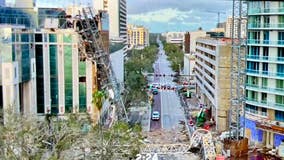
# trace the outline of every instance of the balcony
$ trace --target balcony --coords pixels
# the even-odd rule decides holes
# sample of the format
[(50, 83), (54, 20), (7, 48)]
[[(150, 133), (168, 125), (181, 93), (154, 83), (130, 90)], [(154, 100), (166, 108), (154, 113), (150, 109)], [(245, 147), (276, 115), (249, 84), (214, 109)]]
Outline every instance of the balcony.
[(246, 98), (246, 103), (248, 104), (257, 106), (266, 108), (276, 110), (280, 110), (281, 112), (284, 108), (284, 104), (275, 103), (271, 102), (263, 101), (259, 101), (255, 99), (251, 98)]
[(251, 90), (259, 92), (263, 92), (271, 94), (275, 94), (284, 96), (284, 88), (272, 88), (264, 86), (261, 86), (253, 84), (246, 83), (246, 88), (247, 90)]
[(272, 23), (268, 24), (262, 23), (252, 23), (248, 24), (248, 29), (259, 29), (263, 30), (267, 29), (280, 30), (284, 30), (284, 23)]
[(284, 46), (284, 40), (279, 40), (275, 41), (267, 40), (251, 39), (248, 39), (247, 42), (248, 45), (252, 45), (263, 46), (274, 46), (272, 47)]
[(272, 78), (279, 79), (284, 79), (284, 73), (278, 72), (274, 72), (262, 71), (250, 69), (246, 69), (247, 76), (248, 75), (250, 75), (260, 77)]
[(251, 55), (247, 55), (246, 58), (248, 61), (253, 61), (262, 62), (277, 63), (284, 63), (284, 57), (275, 57), (267, 56)]
[(261, 14), (268, 15), (273, 15), (271, 14), (275, 15), (284, 14), (284, 8), (250, 8), (248, 11), (248, 15), (263, 15)]
[[(204, 52), (208, 53), (214, 56), (216, 56), (216, 51), (205, 47), (200, 46), (196, 46), (196, 50), (197, 49)], [(198, 52), (198, 51), (197, 50), (197, 52)]]

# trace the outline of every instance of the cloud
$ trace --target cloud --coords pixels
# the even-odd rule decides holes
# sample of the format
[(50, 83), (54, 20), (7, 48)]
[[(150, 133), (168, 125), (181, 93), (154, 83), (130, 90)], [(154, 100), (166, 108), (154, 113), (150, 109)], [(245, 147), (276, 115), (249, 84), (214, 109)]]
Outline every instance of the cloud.
[(176, 10), (178, 9), (166, 8), (168, 9), (163, 9), (155, 11), (149, 12), (142, 14), (144, 13), (138, 14), (133, 14), (128, 16), (129, 20), (132, 21), (137, 21), (149, 23), (150, 22), (169, 22), (173, 20), (180, 20), (180, 21), (184, 20), (184, 19), (189, 17), (189, 15), (193, 12), (191, 11), (187, 11), (187, 12)]
[(230, 11), (232, 8), (232, 1), (228, 0), (129, 0), (127, 8), (128, 8), (128, 22), (136, 24), (143, 25), (149, 28), (151, 32), (179, 31), (187, 31), (196, 30), (199, 26), (206, 30), (209, 30), (215, 27), (217, 22), (218, 16), (218, 12), (225, 12), (225, 14), (220, 14), (220, 20), (221, 22), (226, 20), (227, 16), (229, 16), (231, 12)]

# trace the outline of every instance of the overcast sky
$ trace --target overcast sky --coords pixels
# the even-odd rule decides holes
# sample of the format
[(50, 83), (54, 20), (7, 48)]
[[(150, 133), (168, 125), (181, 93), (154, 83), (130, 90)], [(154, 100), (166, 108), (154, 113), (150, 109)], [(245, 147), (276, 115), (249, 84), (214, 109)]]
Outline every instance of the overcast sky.
[[(152, 32), (180, 31), (191, 31), (195, 30), (201, 26), (204, 30), (209, 30), (216, 27), (216, 24), (218, 20), (218, 12), (223, 12), (220, 15), (220, 20), (221, 22), (225, 21), (227, 17), (231, 14), (232, 6), (232, 0), (127, 0), (128, 19), (128, 23), (146, 26)], [(93, 0), (37, 0), (38, 5), (42, 7), (62, 7), (73, 2), (83, 4), (92, 4)], [(16, 0), (5, 0), (8, 2), (14, 1)]]
[(221, 22), (225, 21), (226, 17), (231, 14), (232, 6), (232, 1), (228, 0), (127, 0), (128, 14), (128, 23), (134, 24), (143, 25), (149, 28), (151, 32), (181, 31), (191, 31), (195, 30), (199, 27), (201, 27), (205, 30), (209, 30), (216, 27), (216, 24), (218, 20), (218, 11), (223, 12), (220, 16)]

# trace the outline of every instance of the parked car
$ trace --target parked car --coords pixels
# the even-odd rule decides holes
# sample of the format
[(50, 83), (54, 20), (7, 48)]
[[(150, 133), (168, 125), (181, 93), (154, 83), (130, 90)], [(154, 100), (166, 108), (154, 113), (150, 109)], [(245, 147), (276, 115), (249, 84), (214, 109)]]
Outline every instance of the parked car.
[(153, 88), (152, 90), (152, 94), (155, 95), (159, 94), (158, 93), (158, 89), (157, 88)]
[(160, 118), (160, 113), (157, 111), (153, 111), (151, 119), (154, 120), (159, 120)]

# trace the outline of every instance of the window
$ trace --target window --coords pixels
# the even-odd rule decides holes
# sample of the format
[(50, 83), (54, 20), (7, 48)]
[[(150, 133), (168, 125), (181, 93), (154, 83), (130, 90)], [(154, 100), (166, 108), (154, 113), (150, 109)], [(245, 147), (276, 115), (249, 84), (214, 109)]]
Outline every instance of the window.
[(254, 76), (247, 76), (247, 83), (251, 85), (258, 85), (258, 78)]
[(261, 108), (261, 115), (263, 116), (267, 116), (267, 109), (265, 108)]
[(57, 38), (56, 34), (49, 34), (49, 42), (57, 42)]
[(265, 1), (264, 3), (264, 7), (265, 9), (269, 9), (271, 5), (270, 1)]
[(284, 61), (284, 48), (278, 47), (278, 60), (280, 61)]
[(284, 103), (284, 96), (278, 95), (276, 95), (275, 99), (277, 100), (275, 100), (277, 104), (283, 105)]
[(282, 9), (284, 8), (284, 2), (282, 1), (280, 1), (279, 4), (279, 8)]
[(267, 61), (269, 54), (269, 48), (267, 47), (263, 47), (263, 59), (266, 59)]
[(278, 44), (284, 44), (284, 32), (278, 32)]
[(284, 80), (281, 80), (277, 79), (276, 82), (276, 89), (283, 90), (284, 88)]
[(264, 36), (263, 40), (264, 38), (263, 43), (265, 44), (269, 44), (269, 31), (263, 31), (263, 38)]
[(282, 76), (280, 77), (284, 76), (284, 64), (277, 64), (277, 76)]
[(27, 34), (21, 34), (21, 42), (29, 42), (29, 35)]
[(261, 102), (263, 103), (267, 103), (267, 93), (261, 93)]
[(275, 110), (275, 120), (278, 121), (284, 122), (284, 112)]
[(255, 27), (259, 28), (261, 23), (260, 18), (260, 16), (250, 16), (250, 21), (249, 22), (253, 23), (250, 25), (254, 25), (251, 27)]
[(268, 86), (268, 79), (266, 78), (262, 78), (262, 87), (265, 88)]
[(66, 43), (72, 43), (72, 35), (70, 34), (64, 34), (63, 37), (63, 42)]
[(264, 16), (264, 28), (268, 28), (270, 23), (270, 16)]
[(250, 112), (251, 113), (258, 114), (258, 107), (256, 106), (251, 105), (247, 104), (246, 105), (246, 111)]
[(259, 56), (259, 50), (260, 50), (258, 46), (251, 46), (251, 50), (250, 54), (255, 56)]
[(35, 34), (35, 41), (38, 42), (42, 42), (42, 34)]
[(262, 73), (264, 74), (268, 74), (268, 63), (263, 63), (262, 69), (263, 67)]
[(256, 73), (258, 72), (259, 68), (259, 63), (257, 62), (247, 62), (247, 69)]
[(247, 90), (247, 99), (251, 101), (258, 101), (258, 93), (254, 91)]
[[(279, 15), (278, 18), (278, 26), (279, 28), (283, 28), (284, 26), (284, 16), (283, 15)], [(283, 12), (284, 11), (284, 7), (282, 7)], [(283, 3), (284, 3), (284, 2), (283, 1)]]
[(259, 43), (260, 36), (260, 32), (259, 31), (255, 31), (253, 32), (249, 32), (249, 39), (256, 40), (255, 44), (256, 43)]

